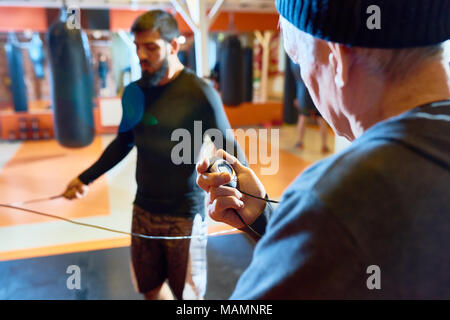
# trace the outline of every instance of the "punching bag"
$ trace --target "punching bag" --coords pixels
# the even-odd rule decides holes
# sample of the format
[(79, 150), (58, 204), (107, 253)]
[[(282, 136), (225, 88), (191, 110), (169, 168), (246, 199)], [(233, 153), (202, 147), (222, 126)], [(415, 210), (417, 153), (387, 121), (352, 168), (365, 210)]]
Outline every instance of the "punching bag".
[(286, 55), (285, 74), (284, 88), (283, 107), (283, 122), (290, 124), (296, 124), (298, 115), (297, 109), (294, 105), (294, 101), (296, 98), (297, 90), (297, 86), (296, 79), (293, 72), (291, 66), (292, 63), (290, 58)]
[(253, 50), (250, 48), (244, 48), (243, 51), (243, 70), (244, 76), (243, 74), (244, 82), (244, 94), (243, 101), (246, 102), (252, 102), (253, 100)]
[(192, 70), (196, 71), (196, 60), (195, 47), (195, 43), (193, 43), (187, 52), (187, 66)]
[(11, 90), (13, 99), (14, 109), (17, 112), (25, 112), (28, 110), (27, 99), (27, 94), (24, 79), (25, 78), (23, 64), (23, 59), (21, 49), (14, 34), (10, 33), (8, 37), (7, 43), (5, 44), (5, 48), (8, 65), (9, 72), (9, 76), (11, 80)]
[(178, 53), (178, 57), (181, 63), (186, 66), (187, 64), (187, 55), (186, 51), (179, 51)]
[(228, 106), (236, 106), (241, 104), (244, 99), (244, 80), (243, 57), (243, 52), (239, 38), (236, 36), (230, 36), (223, 41), (222, 46), (222, 50), (220, 60), (220, 88), (221, 90), (223, 103)]
[(29, 56), (32, 62), (35, 74), (35, 76), (39, 79), (43, 79), (44, 77), (44, 53), (43, 44), (38, 33), (34, 33), (30, 42), (28, 46), (28, 50)]
[(65, 147), (74, 148), (83, 147), (88, 145), (93, 141), (94, 135), (93, 104), (92, 99), (94, 90), (92, 70), (89, 59), (90, 55), (89, 48), (86, 42), (86, 38), (82, 33), (80, 29), (68, 29), (65, 22), (65, 12), (63, 8), (62, 14), (62, 18), (50, 26), (48, 36), (51, 88), (52, 107), (54, 114), (54, 122), (55, 136), (59, 144)]
[(95, 91), (94, 72), (92, 58), (87, 35), (83, 32), (81, 32), (81, 36), (83, 47), (83, 49), (86, 55), (87, 65), (87, 71), (89, 75), (88, 78), (89, 78), (89, 82), (88, 86), (90, 90), (91, 94), (91, 102), (95, 97)]

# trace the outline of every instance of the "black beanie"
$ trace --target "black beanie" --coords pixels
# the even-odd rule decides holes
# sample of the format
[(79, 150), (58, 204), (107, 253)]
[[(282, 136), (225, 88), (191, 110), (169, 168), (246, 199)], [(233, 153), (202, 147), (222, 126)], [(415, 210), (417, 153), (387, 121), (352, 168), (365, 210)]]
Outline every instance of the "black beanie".
[[(281, 16), (301, 30), (323, 40), (354, 46), (376, 48), (401, 48), (427, 46), (440, 43), (450, 38), (450, 0), (276, 0), (276, 6)], [(373, 5), (377, 6), (379, 10), (379, 29), (373, 27), (373, 15), (375, 11)], [(369, 28), (367, 22), (370, 19)]]

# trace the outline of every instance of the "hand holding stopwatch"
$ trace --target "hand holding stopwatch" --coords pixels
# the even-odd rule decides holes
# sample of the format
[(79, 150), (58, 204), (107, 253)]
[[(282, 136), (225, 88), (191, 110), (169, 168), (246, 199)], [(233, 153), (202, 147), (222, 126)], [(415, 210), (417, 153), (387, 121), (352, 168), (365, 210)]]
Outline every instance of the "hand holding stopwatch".
[(227, 184), (225, 186), (236, 188), (238, 187), (238, 182), (236, 173), (231, 164), (227, 161), (223, 159), (217, 157), (213, 157), (208, 160), (210, 164), (207, 171), (212, 173), (214, 172), (223, 173), (221, 172), (229, 173), (231, 176), (231, 181)]
[(279, 201), (270, 200), (266, 195), (266, 198), (263, 198), (246, 193), (239, 189), (238, 180), (237, 175), (233, 167), (227, 160), (214, 156), (209, 159), (209, 166), (207, 172), (213, 173), (214, 172), (222, 173), (223, 172), (231, 174), (231, 181), (224, 185), (230, 187), (235, 188), (242, 193), (248, 196), (268, 202), (277, 203)]
[[(227, 161), (223, 159), (217, 157), (213, 157), (209, 159), (209, 166), (207, 172), (213, 173), (214, 172), (222, 173), (223, 172), (231, 174), (231, 179), (229, 183), (225, 184), (225, 186), (235, 188), (241, 193), (246, 195), (263, 201), (270, 202), (277, 202), (272, 200), (268, 199), (268, 197), (264, 198), (249, 194), (239, 189), (239, 187), (237, 175), (232, 165)], [(234, 208), (232, 210), (244, 225), (244, 227), (240, 229), (246, 232), (251, 236), (257, 241), (262, 236), (251, 227), (251, 226), (246, 223), (238, 212)]]

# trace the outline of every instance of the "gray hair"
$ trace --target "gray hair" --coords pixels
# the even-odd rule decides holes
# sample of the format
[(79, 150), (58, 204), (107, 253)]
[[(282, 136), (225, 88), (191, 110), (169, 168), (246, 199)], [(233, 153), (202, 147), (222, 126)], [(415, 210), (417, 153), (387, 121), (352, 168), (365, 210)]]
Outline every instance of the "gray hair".
[[(355, 61), (365, 67), (369, 72), (383, 77), (393, 82), (400, 81), (424, 63), (431, 60), (438, 59), (442, 59), (444, 54), (444, 43), (431, 46), (397, 49), (381, 49), (375, 48), (351, 47)], [(318, 41), (324, 41), (314, 37), (298, 29), (285, 19), (280, 17), (280, 25), (283, 31), (283, 36), (285, 40), (291, 43), (295, 42), (297, 43), (301, 42), (308, 51), (312, 51)], [(296, 64), (298, 61), (298, 52), (288, 52)], [(285, 43), (285, 48), (289, 47)]]
[(429, 46), (400, 49), (378, 49), (357, 47), (353, 48), (355, 56), (356, 62), (365, 66), (371, 73), (380, 75), (393, 82), (400, 81), (406, 78), (411, 73), (426, 62), (436, 59), (442, 59), (444, 49), (442, 44)]

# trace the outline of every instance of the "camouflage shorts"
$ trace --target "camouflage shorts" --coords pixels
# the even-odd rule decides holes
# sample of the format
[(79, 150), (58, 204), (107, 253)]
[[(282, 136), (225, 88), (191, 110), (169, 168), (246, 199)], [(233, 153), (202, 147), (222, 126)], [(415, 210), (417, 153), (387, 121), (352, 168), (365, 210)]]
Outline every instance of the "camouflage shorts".
[[(163, 284), (167, 278), (169, 285), (177, 299), (183, 299), (183, 291), (186, 283), (190, 284), (191, 292), (197, 292), (199, 296), (188, 298), (202, 298), (206, 288), (192, 288), (191, 260), (195, 260), (198, 267), (198, 260), (202, 265), (200, 269), (205, 273), (201, 278), (206, 282), (206, 245), (199, 250), (197, 249), (193, 251), (190, 247), (191, 239), (175, 240), (157, 240), (132, 237), (131, 250), (131, 255), (132, 263), (137, 290), (143, 294), (152, 290)], [(133, 211), (132, 232), (148, 235), (161, 236), (178, 236), (191, 235), (193, 225), (193, 221), (185, 218), (172, 216), (161, 214), (153, 214), (135, 205)], [(192, 252), (195, 252), (196, 257), (192, 257)]]

